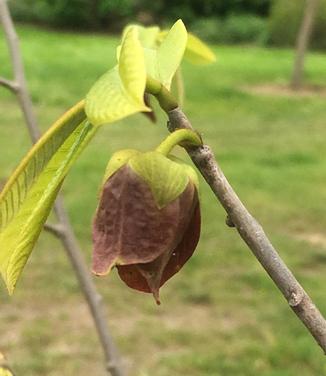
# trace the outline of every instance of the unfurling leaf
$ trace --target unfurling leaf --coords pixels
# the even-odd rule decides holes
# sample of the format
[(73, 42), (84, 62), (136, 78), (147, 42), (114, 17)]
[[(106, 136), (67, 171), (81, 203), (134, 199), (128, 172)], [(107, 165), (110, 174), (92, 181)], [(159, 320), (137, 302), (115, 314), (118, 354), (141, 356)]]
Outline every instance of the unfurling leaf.
[[(198, 65), (203, 65), (212, 63), (216, 61), (216, 57), (214, 53), (208, 45), (203, 41), (192, 33), (188, 32), (187, 42), (184, 54), (184, 59), (189, 61), (190, 63)], [(159, 46), (166, 37), (168, 33), (168, 30), (164, 30), (159, 33), (157, 37), (157, 42)]]
[(0, 367), (0, 376), (13, 376), (13, 374), (9, 369), (2, 367)]
[(208, 64), (212, 63), (216, 61), (216, 57), (214, 53), (207, 44), (206, 44), (192, 33), (188, 33), (188, 39), (185, 53), (184, 58), (190, 62), (194, 64), (202, 65), (204, 64)]
[(131, 28), (136, 28), (138, 31), (138, 36), (141, 43), (143, 47), (147, 48), (151, 48), (155, 47), (160, 29), (158, 26), (153, 26), (145, 27), (141, 25), (134, 24), (130, 24), (125, 27), (122, 34), (124, 39), (124, 37), (128, 32)]
[(23, 160), (6, 184), (0, 195), (0, 272), (6, 283), (9, 293), (13, 292), (14, 288), (48, 216), (64, 178), (78, 156), (95, 132), (95, 128), (87, 121), (84, 109), (84, 102), (82, 101), (61, 117), (38, 141)]
[(157, 51), (157, 56), (159, 73), (161, 80), (162, 84), (168, 88), (170, 88), (172, 79), (181, 63), (185, 50), (187, 42), (187, 31), (182, 21), (178, 20), (172, 27), (166, 36), (163, 40)]
[(0, 351), (0, 376), (13, 376), (13, 374), (9, 368), (7, 364), (6, 358), (4, 356)]
[[(123, 35), (127, 35), (132, 30), (137, 31), (139, 41), (143, 49), (145, 59), (146, 75), (157, 80), (168, 89), (170, 89), (172, 79), (181, 62), (187, 43), (187, 31), (182, 21), (178, 20), (169, 31), (165, 32), (164, 35), (161, 34), (158, 27), (151, 27), (147, 28), (136, 25), (130, 25), (125, 28)], [(122, 57), (122, 46), (117, 48), (117, 53), (119, 64)]]
[(191, 167), (182, 163), (176, 159), (171, 159), (158, 152), (141, 153), (134, 150), (127, 150), (116, 153), (109, 162), (102, 191), (93, 226), (93, 272), (98, 275), (105, 275), (116, 265), (121, 279), (130, 287), (140, 291), (151, 292), (159, 304), (159, 288), (180, 269), (193, 253), (199, 240), (200, 226), (200, 217), (197, 187), (197, 180)]
[(92, 87), (86, 97), (86, 105), (85, 109), (89, 121), (96, 126), (99, 126), (106, 123), (111, 123), (132, 114), (143, 111), (152, 111), (144, 104), (144, 96), (146, 81), (146, 74), (144, 54), (143, 49), (138, 38), (138, 30), (134, 27), (130, 27), (123, 40), (121, 48), (118, 66), (105, 73)]

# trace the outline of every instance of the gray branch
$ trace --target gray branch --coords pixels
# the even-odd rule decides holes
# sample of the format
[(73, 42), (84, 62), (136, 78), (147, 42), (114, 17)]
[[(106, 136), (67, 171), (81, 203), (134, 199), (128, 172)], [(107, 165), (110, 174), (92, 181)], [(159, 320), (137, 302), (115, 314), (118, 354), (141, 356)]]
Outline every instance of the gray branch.
[(313, 30), (316, 19), (319, 4), (319, 0), (306, 0), (304, 12), (299, 30), (297, 37), (294, 64), (292, 76), (291, 80), (290, 85), (293, 90), (297, 90), (301, 88), (303, 81), (305, 56)]
[[(109, 333), (102, 303), (102, 298), (98, 293), (82, 254), (81, 250), (76, 238), (65, 209), (62, 197), (60, 195), (56, 200), (54, 208), (58, 221), (58, 225), (51, 225), (47, 224), (45, 228), (58, 238), (62, 244), (72, 265), (80, 286), (90, 310), (102, 347), (104, 353), (107, 371), (113, 376), (122, 376), (123, 372), (119, 362), (118, 354), (112, 339)], [(3, 26), (4, 32), (10, 53), (13, 69), (14, 81), (10, 81), (5, 79), (1, 79), (0, 83), (12, 91), (16, 94), (27, 125), (30, 136), (34, 144), (41, 135), (34, 112), (32, 102), (27, 87), (22, 59), (19, 46), (19, 41), (11, 17), (8, 7), (5, 0), (0, 0), (0, 21)]]
[[(215, 159), (213, 152), (207, 145), (187, 150), (190, 156), (197, 167), (226, 211), (227, 213), (227, 223), (230, 227), (235, 226), (240, 235), (282, 293), (291, 308), (306, 327), (326, 354), (326, 321), (309, 296), (296, 279), (292, 273), (283, 261), (269, 240), (260, 224), (252, 216), (245, 207), (227, 180)], [(192, 126), (182, 111), (178, 108), (168, 112), (169, 120), (168, 127), (171, 132), (180, 128), (185, 128), (192, 129)]]
[(8, 80), (4, 78), (0, 77), (0, 86), (3, 86), (8, 89), (14, 93), (16, 93), (17, 89), (18, 89), (18, 85), (14, 82), (10, 80)]

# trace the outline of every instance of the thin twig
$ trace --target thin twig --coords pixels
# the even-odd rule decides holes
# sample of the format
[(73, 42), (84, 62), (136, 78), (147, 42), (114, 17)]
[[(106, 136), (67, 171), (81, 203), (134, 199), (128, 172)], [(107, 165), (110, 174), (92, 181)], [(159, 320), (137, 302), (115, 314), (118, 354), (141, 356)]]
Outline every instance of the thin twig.
[[(107, 371), (113, 376), (122, 376), (123, 372), (119, 363), (117, 351), (109, 333), (102, 303), (102, 298), (97, 291), (92, 279), (71, 225), (63, 203), (63, 199), (59, 196), (56, 201), (54, 208), (58, 221), (58, 225), (46, 225), (47, 230), (60, 239), (71, 263), (86, 301), (89, 307), (102, 347), (104, 353)], [(30, 96), (27, 87), (22, 59), (20, 54), (19, 41), (11, 17), (8, 7), (5, 0), (0, 0), (0, 16), (11, 57), (16, 86), (15, 91), (27, 125), (32, 141), (35, 143), (41, 134), (36, 121)], [(4, 86), (11, 89), (12, 85), (4, 85), (8, 80), (2, 81)]]
[(18, 86), (14, 81), (8, 80), (4, 78), (0, 77), (0, 86), (4, 86), (6, 88), (10, 90), (14, 93), (16, 93)]
[[(226, 211), (228, 224), (234, 225), (242, 238), (277, 286), (284, 296), (291, 308), (306, 327), (326, 354), (326, 321), (311, 299), (293, 275), (281, 258), (269, 240), (260, 224), (252, 216), (245, 207), (227, 180), (215, 159), (214, 155), (209, 146), (205, 145), (200, 147), (194, 148), (187, 150), (190, 156), (197, 167)], [(177, 129), (182, 128), (192, 129), (192, 126), (179, 107), (167, 113), (169, 117), (168, 129), (172, 132)]]
[(61, 223), (57, 224), (45, 223), (44, 226), (44, 230), (59, 238), (61, 237), (64, 230), (64, 229)]

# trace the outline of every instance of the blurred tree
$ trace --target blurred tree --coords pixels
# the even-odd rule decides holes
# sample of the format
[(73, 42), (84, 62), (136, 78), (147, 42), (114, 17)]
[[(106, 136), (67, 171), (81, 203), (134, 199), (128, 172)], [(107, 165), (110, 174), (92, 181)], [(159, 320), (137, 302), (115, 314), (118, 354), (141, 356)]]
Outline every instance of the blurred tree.
[[(269, 29), (268, 31), (270, 43), (279, 46), (295, 46), (297, 39), (299, 29), (303, 19), (305, 7), (305, 0), (293, 0), (289, 1), (279, 0), (274, 0), (271, 10), (269, 22)], [(326, 0), (319, 0), (319, 6), (318, 11), (316, 14), (314, 25), (309, 45), (313, 48), (322, 49), (326, 49)]]
[(138, 22), (149, 23), (160, 23), (170, 22), (181, 17), (188, 25), (200, 18), (213, 17), (224, 17), (235, 14), (251, 14), (259, 16), (267, 16), (269, 11), (272, 0), (181, 0), (177, 1), (171, 0), (62, 0), (10, 0), (10, 6), (15, 19), (22, 21), (33, 22), (39, 22), (55, 26), (84, 29), (97, 28), (101, 27), (115, 30), (119, 30), (126, 22), (138, 20)]
[(306, 0), (306, 5), (300, 28), (298, 34), (297, 39), (296, 54), (293, 71), (291, 82), (291, 87), (295, 90), (299, 89), (302, 85), (304, 69), (304, 65), (305, 55), (307, 49), (309, 45), (309, 41), (312, 33), (316, 16), (319, 3), (319, 0)]

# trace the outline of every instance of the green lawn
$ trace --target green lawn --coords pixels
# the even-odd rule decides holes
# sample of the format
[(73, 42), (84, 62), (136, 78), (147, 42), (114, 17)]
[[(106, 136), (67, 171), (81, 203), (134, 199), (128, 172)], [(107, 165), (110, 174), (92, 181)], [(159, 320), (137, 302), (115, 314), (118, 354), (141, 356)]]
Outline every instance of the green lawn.
[[(274, 285), (234, 230), (225, 226), (225, 213), (202, 181), (201, 196), (203, 220), (201, 241), (193, 258), (161, 291), (162, 305), (157, 308), (151, 296), (129, 290), (117, 277), (115, 271), (108, 278), (96, 279), (96, 284), (104, 296), (111, 330), (122, 354), (125, 366), (131, 376), (219, 376), (298, 376), (326, 375), (325, 357), (307, 331), (294, 315)], [(250, 86), (286, 83), (291, 75), (292, 51), (249, 47), (215, 46), (219, 61), (214, 65), (205, 67), (184, 66), (187, 94), (185, 109), (195, 127), (212, 147), (226, 175), (245, 204), (263, 226), (275, 246), (321, 310), (326, 314), (326, 154), (326, 96), (261, 96), (247, 93), (244, 89)], [(40, 239), (13, 297), (9, 298), (2, 282), (0, 292), (0, 349), (6, 353), (19, 376), (104, 375), (101, 353), (88, 312), (69, 264), (58, 242), (46, 233)], [(84, 96), (95, 79), (114, 64), (117, 39), (106, 36), (48, 32), (30, 27), (18, 27), (29, 85), (41, 127), (44, 131), (59, 115)], [(66, 181), (63, 189), (72, 221), (82, 244), (86, 259), (90, 262), (91, 245), (90, 225), (96, 205), (98, 187), (108, 159), (115, 150), (132, 147), (147, 150), (158, 144), (167, 134), (164, 115), (160, 115), (158, 125), (152, 125), (140, 114), (102, 130), (82, 156)], [(0, 180), (5, 179), (30, 146), (19, 109), (12, 95), (0, 88)], [(307, 83), (326, 86), (326, 55), (315, 53), (307, 57)], [(5, 43), (0, 39), (1, 76), (10, 74)]]

